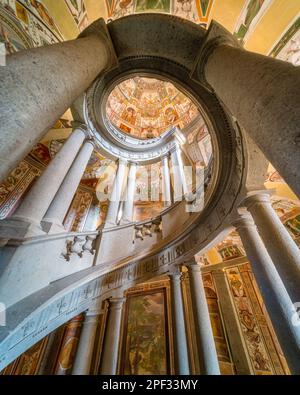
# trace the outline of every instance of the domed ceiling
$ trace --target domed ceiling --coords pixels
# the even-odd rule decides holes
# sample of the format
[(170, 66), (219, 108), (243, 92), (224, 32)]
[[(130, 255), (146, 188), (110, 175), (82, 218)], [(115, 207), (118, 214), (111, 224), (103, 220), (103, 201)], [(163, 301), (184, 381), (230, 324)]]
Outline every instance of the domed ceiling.
[(140, 77), (135, 77), (124, 81), (115, 87), (109, 96), (107, 103), (106, 112), (111, 123), (122, 131), (135, 137), (141, 139), (147, 139), (157, 137), (175, 125), (181, 129), (192, 121), (199, 113), (193, 102), (184, 94), (177, 89), (172, 83), (154, 78)]

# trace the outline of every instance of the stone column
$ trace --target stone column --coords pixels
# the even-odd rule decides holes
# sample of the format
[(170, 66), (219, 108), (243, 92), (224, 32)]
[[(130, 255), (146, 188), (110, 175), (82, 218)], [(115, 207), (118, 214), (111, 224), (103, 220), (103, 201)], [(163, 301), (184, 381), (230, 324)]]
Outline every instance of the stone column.
[(259, 233), (270, 256), (281, 278), (281, 279), (293, 302), (300, 302), (300, 252), (298, 247), (272, 207), (269, 194), (261, 192), (252, 195), (248, 197), (243, 201), (242, 205), (246, 206), (248, 210), (251, 214), (258, 229)]
[(229, 286), (225, 274), (224, 270), (213, 270), (212, 274), (215, 284), (219, 302), (229, 342), (233, 361), (238, 375), (249, 375), (254, 374), (253, 371), (245, 343), (243, 337), (242, 331), (230, 292)]
[(65, 178), (49, 207), (43, 219), (42, 224), (44, 230), (48, 232), (56, 229), (64, 230), (63, 221), (72, 201), (90, 158), (94, 148), (93, 142), (91, 140), (87, 140), (83, 145), (76, 157)]
[(205, 41), (200, 51), (198, 61), (193, 74), (193, 78), (207, 82), (233, 115), (262, 151), (297, 195), (300, 196), (300, 177), (299, 173), (300, 163), (300, 137), (299, 133), (300, 115), (299, 99), (300, 81), (300, 69), (287, 62), (247, 51), (240, 47), (229, 32), (214, 21), (211, 25)]
[(126, 199), (124, 203), (123, 215), (122, 222), (124, 223), (128, 223), (133, 221), (134, 200), (135, 196), (136, 176), (137, 168), (137, 164), (135, 163), (131, 163), (130, 166), (129, 170), (127, 186), (126, 195)]
[(162, 159), (162, 172), (163, 192), (163, 199), (165, 207), (167, 207), (171, 205), (172, 204), (171, 189), (170, 168), (169, 170), (169, 160), (168, 156), (164, 156)]
[(72, 375), (89, 375), (90, 373), (91, 366), (94, 348), (99, 320), (99, 313), (95, 312), (91, 312), (87, 311), (85, 315), (81, 332), (78, 346), (74, 362), (72, 371)]
[(119, 347), (120, 333), (121, 329), (122, 309), (125, 298), (111, 298), (109, 301), (108, 319), (106, 328), (100, 367), (100, 375), (115, 375), (117, 374)]
[(47, 167), (41, 176), (35, 183), (25, 197), (22, 203), (12, 217), (12, 219), (34, 224), (39, 226), (41, 221), (63, 181), (77, 154), (85, 138), (85, 132), (81, 129), (75, 129), (62, 147)]
[(176, 147), (171, 153), (172, 168), (173, 172), (174, 188), (174, 201), (181, 201), (183, 196), (187, 196), (188, 192), (188, 189), (185, 175), (184, 170), (184, 168), (181, 155), (181, 150), (180, 148), (177, 144)]
[(175, 373), (181, 375), (188, 375), (190, 372), (189, 367), (189, 363), (187, 343), (186, 330), (184, 312), (182, 293), (181, 286), (181, 273), (171, 273), (169, 275), (171, 287), (171, 298), (173, 317), (174, 346), (175, 362)]
[(256, 227), (250, 215), (244, 215), (233, 223), (240, 236), (248, 258), (251, 264), (255, 278), (263, 297), (265, 305), (270, 317), (292, 374), (300, 374), (300, 326), (293, 326), (292, 316), (295, 312), (295, 308), (273, 263), (260, 237)]
[(7, 66), (0, 68), (0, 105), (1, 111), (0, 134), (0, 180), (4, 179), (10, 170), (14, 168), (53, 125), (57, 120), (90, 85), (100, 72), (115, 62), (113, 47), (104, 20), (98, 20), (84, 31), (78, 39), (57, 44), (21, 51), (7, 57)]
[(200, 266), (195, 263), (187, 265), (189, 274), (191, 297), (195, 323), (195, 331), (198, 351), (200, 371), (202, 375), (220, 375), (220, 371), (212, 329), (210, 319), (206, 298)]
[(106, 222), (105, 222), (107, 226), (116, 225), (120, 204), (121, 199), (124, 185), (127, 166), (127, 161), (120, 158), (114, 182), (113, 189), (111, 194), (110, 199), (108, 210), (106, 218)]

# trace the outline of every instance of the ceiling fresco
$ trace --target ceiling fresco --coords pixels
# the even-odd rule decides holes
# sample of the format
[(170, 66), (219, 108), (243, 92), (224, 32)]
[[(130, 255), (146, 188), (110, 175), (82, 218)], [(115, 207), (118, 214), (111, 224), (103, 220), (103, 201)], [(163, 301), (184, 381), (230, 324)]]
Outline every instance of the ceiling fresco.
[(199, 113), (194, 103), (171, 83), (166, 81), (143, 77), (136, 77), (122, 82), (114, 88), (108, 99), (106, 111), (108, 117), (112, 123), (124, 132), (137, 138), (144, 139), (157, 137), (172, 127), (175, 126), (182, 128), (190, 123)]
[(4, 43), (8, 54), (25, 48), (34, 47), (75, 38), (91, 22), (98, 18), (102, 17), (108, 21), (136, 13), (155, 12), (171, 14), (184, 18), (207, 28), (213, 19), (220, 23), (236, 36), (239, 41), (249, 50), (268, 55), (299, 65), (300, 61), (300, 39), (299, 35), (300, 23), (300, 0), (225, 0), (221, 1), (213, 0), (55, 0), (0, 0), (0, 43)]
[(215, 0), (106, 0), (108, 15), (108, 19), (116, 19), (134, 13), (155, 12), (172, 14), (187, 19), (206, 27), (209, 19), (213, 4)]

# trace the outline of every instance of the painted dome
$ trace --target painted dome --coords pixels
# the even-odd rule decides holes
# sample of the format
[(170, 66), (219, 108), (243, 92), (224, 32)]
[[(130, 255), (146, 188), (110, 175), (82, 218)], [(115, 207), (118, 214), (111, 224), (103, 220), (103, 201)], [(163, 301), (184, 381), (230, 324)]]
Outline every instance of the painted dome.
[(157, 137), (175, 125), (181, 129), (190, 123), (199, 113), (197, 108), (193, 102), (183, 93), (176, 88), (172, 83), (154, 78), (142, 77), (135, 77), (122, 82), (115, 87), (108, 98), (106, 110), (107, 115), (112, 124), (124, 132), (140, 139), (145, 139)]

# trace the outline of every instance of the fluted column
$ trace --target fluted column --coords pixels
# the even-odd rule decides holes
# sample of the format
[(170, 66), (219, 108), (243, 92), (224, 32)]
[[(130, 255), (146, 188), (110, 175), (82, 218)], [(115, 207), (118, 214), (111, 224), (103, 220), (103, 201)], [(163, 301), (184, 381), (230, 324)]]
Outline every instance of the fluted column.
[(131, 163), (130, 165), (128, 177), (126, 195), (126, 199), (124, 203), (122, 222), (124, 223), (133, 222), (134, 204), (135, 192), (136, 180), (137, 164), (135, 163)]
[(169, 164), (169, 160), (168, 156), (164, 156), (162, 159), (162, 173), (163, 193), (163, 198), (164, 204), (166, 207), (170, 206), (172, 202), (171, 191), (171, 182)]
[(91, 84), (98, 74), (114, 62), (114, 50), (104, 20), (98, 20), (91, 25), (82, 33), (80, 38), (70, 41), (22, 51), (12, 55), (7, 56), (7, 66), (0, 68), (0, 105), (1, 111), (0, 134), (0, 180), (4, 179), (8, 172), (14, 168), (53, 125), (57, 120)]
[(206, 297), (202, 277), (200, 266), (195, 263), (187, 265), (189, 274), (191, 297), (195, 323), (195, 331), (198, 351), (200, 371), (202, 375), (220, 375), (220, 371), (216, 349), (210, 319)]
[(62, 183), (78, 152), (85, 138), (85, 132), (80, 129), (75, 129), (59, 151), (47, 167), (39, 179), (35, 183), (25, 197), (22, 203), (13, 216), (14, 219), (19, 219), (39, 225), (54, 197)]
[(48, 232), (52, 227), (52, 226), (64, 229), (63, 226), (63, 221), (71, 203), (85, 170), (93, 151), (94, 146), (91, 140), (87, 140), (82, 146), (59, 189), (54, 198), (43, 219), (42, 225), (44, 230)]
[(89, 375), (93, 356), (93, 352), (95, 344), (96, 339), (97, 329), (99, 322), (99, 313), (95, 312), (91, 312), (87, 311), (85, 315), (78, 345), (74, 362), (72, 371), (72, 375)]
[(105, 331), (105, 335), (101, 360), (100, 371), (100, 375), (117, 375), (118, 357), (120, 337), (122, 313), (123, 304), (126, 298), (111, 298), (109, 301), (109, 305), (107, 326)]
[(233, 223), (240, 236), (248, 258), (250, 262), (255, 278), (263, 297), (264, 302), (279, 340), (281, 347), (284, 352), (286, 358), (290, 369), (293, 374), (300, 374), (300, 326), (293, 326), (292, 317), (295, 312), (294, 306), (274, 265), (260, 237), (252, 218), (250, 215), (244, 215), (239, 219)]
[(269, 194), (261, 192), (250, 196), (243, 201), (242, 205), (246, 206), (248, 210), (251, 214), (258, 229), (259, 233), (270, 256), (293, 302), (297, 302), (300, 301), (300, 251), (298, 247), (272, 207)]
[(181, 150), (180, 148), (177, 144), (176, 147), (172, 152), (171, 155), (172, 166), (174, 185), (174, 201), (181, 201), (183, 196), (187, 196), (188, 192), (188, 189), (185, 175), (184, 170), (184, 168), (181, 155)]
[(247, 51), (240, 47), (229, 32), (217, 23), (213, 22), (210, 27), (200, 53), (193, 77), (203, 82), (207, 82), (237, 120), (266, 156), (297, 195), (300, 196), (300, 176), (299, 172), (300, 164), (299, 146), (300, 142), (299, 135), (300, 113), (299, 101), (300, 79), (300, 69), (287, 62)]
[(170, 273), (169, 275), (171, 287), (171, 298), (173, 317), (174, 346), (175, 362), (175, 373), (181, 375), (188, 375), (190, 372), (189, 367), (189, 363), (187, 343), (186, 330), (184, 312), (182, 293), (181, 284), (181, 273)]
[(117, 171), (114, 182), (113, 189), (111, 195), (105, 224), (108, 226), (112, 225), (116, 225), (122, 195), (124, 186), (127, 166), (127, 161), (120, 159), (119, 162)]

